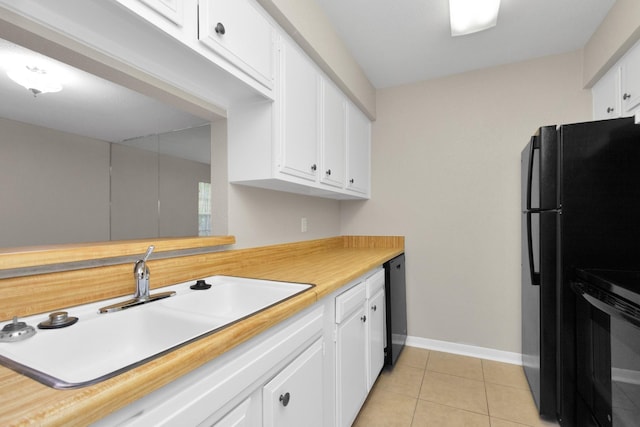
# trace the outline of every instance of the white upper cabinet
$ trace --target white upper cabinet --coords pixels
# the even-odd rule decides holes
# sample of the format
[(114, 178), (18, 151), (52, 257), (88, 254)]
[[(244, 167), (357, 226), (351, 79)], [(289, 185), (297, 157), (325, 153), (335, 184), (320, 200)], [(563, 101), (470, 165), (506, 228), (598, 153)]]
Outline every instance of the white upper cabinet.
[(277, 88), (275, 134), (276, 140), (280, 142), (279, 156), (277, 168), (279, 172), (312, 181), (316, 180), (318, 173), (318, 143), (319, 139), (318, 116), (318, 95), (319, 75), (311, 61), (290, 41), (283, 39), (280, 46), (279, 59), (279, 78)]
[(345, 184), (346, 164), (346, 100), (344, 96), (335, 86), (332, 82), (325, 78), (321, 82), (321, 127), (320, 174), (320, 179), (321, 183), (339, 188), (343, 188)]
[(640, 104), (640, 45), (637, 44), (628, 52), (622, 60), (620, 71), (622, 101), (623, 115), (632, 115)]
[(619, 75), (620, 71), (618, 67), (614, 67), (597, 82), (592, 88), (593, 104), (593, 120), (599, 120), (620, 117), (621, 113), (620, 80)]
[(640, 111), (640, 44), (636, 44), (592, 87), (593, 107), (593, 119), (598, 120), (612, 118), (631, 116)]
[(347, 100), (346, 96), (333, 85), (306, 54), (287, 36), (279, 35), (276, 42), (276, 76), (273, 102), (256, 102), (237, 105), (228, 110), (228, 136), (229, 180), (233, 183), (314, 196), (338, 199), (367, 199), (370, 193), (370, 122), (362, 112)]
[(206, 46), (256, 79), (270, 89), (273, 85), (273, 46), (275, 30), (254, 0), (200, 0), (198, 16), (199, 28), (199, 40)]
[(369, 121), (360, 110), (351, 103), (349, 103), (347, 109), (347, 189), (364, 195), (369, 196), (370, 188), (370, 153), (371, 125)]

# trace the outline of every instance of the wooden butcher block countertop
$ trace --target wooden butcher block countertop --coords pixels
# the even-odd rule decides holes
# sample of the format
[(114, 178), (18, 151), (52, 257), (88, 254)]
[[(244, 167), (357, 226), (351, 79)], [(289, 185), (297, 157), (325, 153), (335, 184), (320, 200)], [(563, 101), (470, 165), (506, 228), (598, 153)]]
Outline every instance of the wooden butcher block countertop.
[[(95, 385), (72, 390), (56, 390), (0, 366), (0, 426), (22, 425), (77, 426), (87, 425), (165, 385), (295, 314), (365, 273), (404, 252), (404, 237), (370, 237), (342, 236), (333, 238), (247, 249), (225, 251), (181, 258), (179, 265), (176, 260), (158, 260), (154, 267), (149, 260), (152, 282), (159, 272), (187, 264), (188, 270), (196, 270), (197, 277), (219, 274), (315, 284), (310, 290), (283, 302), (143, 365)], [(20, 284), (5, 280), (0, 282), (0, 292), (11, 292)], [(68, 301), (79, 298), (76, 292)], [(85, 272), (92, 278), (93, 270)]]

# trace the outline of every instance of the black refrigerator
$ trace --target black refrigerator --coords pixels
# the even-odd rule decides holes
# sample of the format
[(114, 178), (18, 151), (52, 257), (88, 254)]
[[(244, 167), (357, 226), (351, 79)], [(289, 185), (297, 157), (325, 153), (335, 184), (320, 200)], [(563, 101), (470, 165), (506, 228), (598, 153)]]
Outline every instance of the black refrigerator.
[(521, 154), (522, 188), (521, 214), (522, 230), (522, 302), (522, 356), (525, 373), (541, 416), (559, 420), (563, 427), (575, 425), (576, 360), (582, 356), (575, 350), (575, 294), (571, 291), (570, 282), (578, 268), (635, 269), (640, 268), (640, 125), (635, 125), (633, 117), (539, 128)]

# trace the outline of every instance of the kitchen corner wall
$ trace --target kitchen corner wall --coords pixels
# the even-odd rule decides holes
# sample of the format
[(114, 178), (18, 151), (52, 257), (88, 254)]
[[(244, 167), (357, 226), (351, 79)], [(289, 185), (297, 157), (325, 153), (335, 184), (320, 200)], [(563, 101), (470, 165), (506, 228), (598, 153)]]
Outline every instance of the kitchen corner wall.
[(582, 88), (581, 51), (456, 75), (404, 86), (377, 90), (377, 120), (373, 125), (372, 160), (372, 197), (371, 201), (341, 202), (341, 234), (404, 235), (407, 260), (408, 333), (412, 336), (520, 353), (520, 152), (536, 128), (542, 125), (589, 120), (591, 115), (591, 94)]

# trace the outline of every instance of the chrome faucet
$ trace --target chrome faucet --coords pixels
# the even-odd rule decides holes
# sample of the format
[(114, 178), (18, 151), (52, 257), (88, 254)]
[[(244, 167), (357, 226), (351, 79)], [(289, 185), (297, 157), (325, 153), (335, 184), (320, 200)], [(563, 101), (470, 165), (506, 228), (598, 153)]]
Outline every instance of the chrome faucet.
[(136, 281), (136, 291), (134, 295), (134, 299), (141, 300), (148, 300), (150, 295), (150, 290), (149, 281), (150, 271), (146, 263), (147, 260), (153, 251), (155, 246), (151, 245), (148, 248), (146, 253), (143, 258), (137, 261), (134, 266), (134, 277)]
[(99, 313), (104, 313), (118, 311), (172, 296), (177, 293), (173, 291), (165, 292), (154, 294), (150, 294), (150, 282), (149, 284), (150, 271), (146, 263), (148, 259), (155, 247), (150, 245), (142, 259), (135, 262), (133, 271), (136, 284), (136, 289), (132, 299), (110, 305), (99, 309)]

